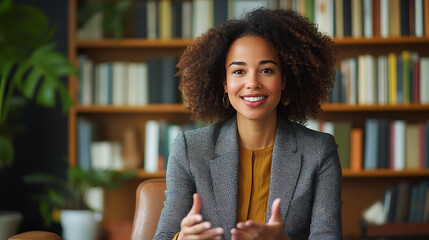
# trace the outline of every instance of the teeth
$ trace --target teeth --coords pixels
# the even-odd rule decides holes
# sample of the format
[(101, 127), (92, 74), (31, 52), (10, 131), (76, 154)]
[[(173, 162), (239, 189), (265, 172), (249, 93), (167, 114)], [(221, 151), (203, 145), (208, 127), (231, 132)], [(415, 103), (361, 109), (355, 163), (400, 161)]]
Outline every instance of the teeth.
[(261, 96), (259, 97), (242, 97), (247, 101), (249, 101), (254, 102), (259, 101), (265, 98), (266, 97)]

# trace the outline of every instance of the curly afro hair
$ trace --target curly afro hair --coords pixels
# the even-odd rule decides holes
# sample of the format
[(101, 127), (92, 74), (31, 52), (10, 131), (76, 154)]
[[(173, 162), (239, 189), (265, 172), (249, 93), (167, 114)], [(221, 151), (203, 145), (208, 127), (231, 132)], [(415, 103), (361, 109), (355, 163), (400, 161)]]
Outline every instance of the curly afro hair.
[[(214, 121), (224, 120), (236, 114), (235, 108), (231, 107), (224, 109), (222, 101), (224, 90), (223, 85), (226, 74), (225, 66), (226, 56), (231, 45), (238, 38), (249, 35), (259, 36), (266, 40), (277, 53), (281, 63), (282, 81), (286, 81), (286, 87), (282, 94), (282, 98), (277, 107), (277, 112), (285, 118), (296, 122), (303, 123), (310, 117), (315, 117), (321, 108), (320, 103), (328, 98), (330, 89), (333, 85), (335, 73), (334, 69), (335, 61), (335, 52), (334, 45), (329, 36), (324, 35), (317, 31), (317, 27), (309, 22), (306, 18), (291, 10), (270, 10), (261, 8), (248, 13), (244, 20), (230, 20), (215, 28), (211, 29), (189, 45), (180, 58), (177, 66), (180, 79), (179, 86), (187, 111), (191, 112), (194, 119)], [(281, 104), (286, 101), (290, 104)]]

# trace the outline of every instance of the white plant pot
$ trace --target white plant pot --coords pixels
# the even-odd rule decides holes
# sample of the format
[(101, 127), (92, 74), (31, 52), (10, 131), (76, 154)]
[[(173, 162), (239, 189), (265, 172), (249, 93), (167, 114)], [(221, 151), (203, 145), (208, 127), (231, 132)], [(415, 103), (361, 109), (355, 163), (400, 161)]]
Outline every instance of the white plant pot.
[(62, 210), (61, 213), (60, 222), (63, 230), (62, 234), (63, 240), (97, 240), (99, 237), (101, 218), (101, 214), (93, 212), (89, 210)]
[(10, 237), (16, 234), (23, 217), (21, 213), (9, 211), (0, 211), (0, 240), (6, 240)]

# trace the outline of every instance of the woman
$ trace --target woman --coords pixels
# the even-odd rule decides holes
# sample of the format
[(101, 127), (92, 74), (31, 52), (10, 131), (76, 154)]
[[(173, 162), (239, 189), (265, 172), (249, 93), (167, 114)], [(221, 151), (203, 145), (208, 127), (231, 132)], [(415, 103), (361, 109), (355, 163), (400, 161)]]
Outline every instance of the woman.
[(210, 30), (188, 47), (179, 60), (180, 87), (187, 108), (196, 119), (206, 119), (217, 122), (207, 127), (179, 134), (173, 144), (168, 163), (166, 199), (154, 239), (341, 239), (341, 170), (335, 141), (331, 135), (312, 131), (299, 124), (316, 115), (320, 109), (320, 102), (327, 99), (334, 77), (334, 55), (333, 44), (329, 37), (320, 34), (315, 27), (304, 18), (292, 11), (259, 9), (252, 12), (243, 20), (229, 21), (218, 27)]

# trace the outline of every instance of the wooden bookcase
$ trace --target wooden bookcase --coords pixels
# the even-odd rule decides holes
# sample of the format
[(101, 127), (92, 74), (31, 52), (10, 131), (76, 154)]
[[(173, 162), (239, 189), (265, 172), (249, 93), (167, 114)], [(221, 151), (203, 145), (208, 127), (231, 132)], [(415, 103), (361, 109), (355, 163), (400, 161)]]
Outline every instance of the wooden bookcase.
[[(384, 170), (365, 170), (359, 171), (343, 170), (343, 231), (345, 239), (359, 239), (362, 235), (360, 222), (362, 210), (382, 195), (387, 187), (402, 180), (408, 180), (414, 184), (423, 180), (429, 180), (429, 169), (423, 170), (406, 170), (402, 171)], [(181, 52), (194, 40), (190, 39), (158, 40), (131, 39), (115, 40), (92, 40), (78, 41), (76, 35), (76, 23), (77, 0), (69, 0), (69, 55), (72, 62), (77, 63), (77, 54), (86, 54), (95, 61), (143, 61), (151, 57), (160, 56), (180, 56)], [(110, 140), (120, 138), (121, 134), (126, 126), (133, 125), (143, 129), (147, 120), (156, 119), (163, 119), (173, 121), (189, 121), (189, 115), (184, 112), (182, 104), (170, 105), (149, 105), (141, 107), (84, 106), (80, 105), (73, 106), (69, 113), (69, 158), (72, 163), (76, 164), (77, 142), (77, 117), (84, 116), (104, 128), (103, 138)], [(366, 118), (380, 118), (401, 119), (411, 122), (429, 119), (429, 105), (412, 104), (404, 105), (376, 105), (366, 106), (339, 104), (323, 104), (323, 111), (319, 116), (319, 120), (347, 120), (352, 122), (353, 127), (364, 128)], [(420, 56), (429, 56), (429, 38), (403, 37), (393, 38), (334, 38), (338, 51), (337, 63), (346, 58), (356, 57), (360, 54), (369, 53), (373, 55), (387, 54), (391, 52), (399, 53), (404, 50), (417, 51)], [(130, 181), (117, 191), (107, 191), (105, 199), (104, 227), (112, 234), (118, 234), (122, 231), (129, 234), (133, 218), (135, 203), (135, 191), (138, 184), (145, 179), (164, 177), (166, 172), (148, 173), (143, 170), (139, 170), (137, 178)], [(69, 90), (72, 96), (76, 99), (77, 91), (77, 80), (74, 76), (69, 81)]]

